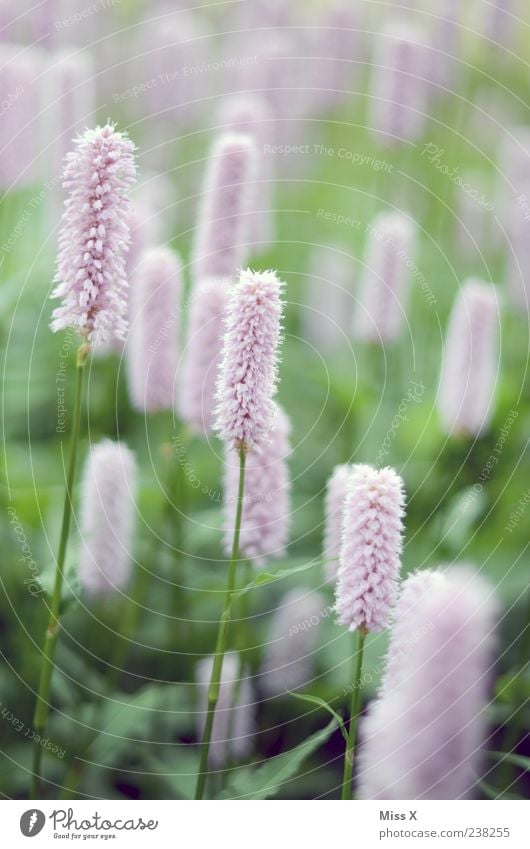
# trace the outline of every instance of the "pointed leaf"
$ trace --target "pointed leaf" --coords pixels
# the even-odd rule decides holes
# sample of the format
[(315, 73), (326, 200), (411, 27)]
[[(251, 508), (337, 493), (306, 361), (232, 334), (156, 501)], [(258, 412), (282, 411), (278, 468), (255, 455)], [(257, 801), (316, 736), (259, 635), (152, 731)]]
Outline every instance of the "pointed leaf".
[(346, 743), (348, 743), (348, 736), (342, 716), (333, 709), (330, 704), (320, 697), (308, 694), (302, 694), (291, 691), (288, 691), (291, 696), (311, 704), (321, 707), (329, 712), (338, 722), (343, 737)]
[(267, 799), (277, 794), (283, 785), (293, 780), (305, 759), (322, 745), (331, 735), (337, 727), (337, 721), (334, 717), (325, 728), (317, 732), (295, 748), (269, 759), (259, 766), (238, 769), (225, 792), (221, 794), (220, 799), (240, 798), (253, 799)]

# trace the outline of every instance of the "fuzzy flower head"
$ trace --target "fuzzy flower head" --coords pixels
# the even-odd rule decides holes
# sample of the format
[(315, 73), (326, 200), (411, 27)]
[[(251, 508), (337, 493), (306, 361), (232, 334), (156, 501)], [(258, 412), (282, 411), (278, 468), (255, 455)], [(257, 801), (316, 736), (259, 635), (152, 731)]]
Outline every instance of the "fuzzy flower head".
[(323, 558), (325, 562), (326, 578), (331, 581), (336, 578), (339, 562), (342, 538), (343, 513), (348, 486), (352, 472), (352, 466), (345, 464), (340, 464), (335, 467), (326, 485), (325, 506), (325, 524), (323, 550)]
[[(265, 565), (268, 559), (284, 556), (288, 538), (290, 514), (290, 480), (287, 459), (290, 449), (289, 441), (290, 423), (284, 411), (278, 405), (268, 443), (253, 446), (247, 453), (242, 516), (239, 547), (241, 554), (258, 567)], [(228, 556), (231, 550), (236, 513), (239, 477), (239, 463), (234, 452), (227, 449), (224, 470), (224, 500), (225, 550)]]
[(217, 388), (218, 409), (215, 428), (223, 440), (236, 448), (248, 449), (254, 444), (267, 440), (273, 425), (275, 410), (273, 398), (276, 391), (278, 350), (281, 334), (281, 322), (283, 307), (281, 296), (283, 285), (274, 271), (253, 271), (248, 269), (241, 271), (239, 282), (232, 291), (226, 315), (226, 330)]
[(444, 346), (441, 376), (437, 400), (440, 418), (445, 432), (452, 435), (478, 436), (487, 426), (492, 415), (499, 361), (499, 301), (495, 285), (471, 278), (465, 283), (457, 296), (451, 313)]
[(315, 655), (321, 636), (321, 628), (323, 619), (330, 615), (330, 609), (323, 595), (306, 587), (300, 587), (287, 593), (281, 600), (271, 622), (260, 679), (261, 688), (270, 696), (311, 685), (313, 674)]
[(341, 548), (336, 595), (336, 610), (340, 624), (347, 626), (349, 630), (361, 629), (365, 631), (379, 632), (387, 628), (396, 595), (402, 545), (404, 505), (405, 499), (402, 479), (390, 468), (376, 470), (366, 465), (357, 465), (351, 476), (344, 505)]
[(133, 144), (126, 135), (109, 124), (87, 131), (76, 139), (74, 150), (67, 155), (62, 184), (68, 191), (60, 236), (55, 289), (51, 297), (62, 299), (62, 304), (54, 310), (51, 328), (55, 332), (71, 326), (90, 341), (96, 338), (103, 341), (110, 337), (123, 339), (126, 331), (127, 285), (125, 270), (125, 257), (129, 244), (129, 203), (127, 192), (135, 181), (136, 173)]
[(216, 382), (221, 358), (224, 330), (224, 316), (230, 293), (232, 282), (230, 278), (206, 278), (196, 282), (192, 289), (191, 295), (186, 345), (182, 357), (182, 363), (178, 381), (178, 404), (180, 415), (193, 432), (204, 436), (211, 432), (214, 420)]
[(246, 261), (248, 252), (247, 232), (253, 196), (257, 154), (255, 143), (251, 136), (240, 133), (227, 132), (219, 137), (211, 153), (206, 173), (200, 208), (193, 260), (193, 273), (196, 280), (211, 276), (233, 276), (242, 263)]
[[(236, 652), (227, 652), (223, 660), (219, 696), (215, 713), (209, 755), (209, 767), (220, 768), (226, 765), (232, 760), (242, 760), (251, 750), (255, 728), (254, 701), (251, 683), (247, 677), (239, 679), (239, 658)], [(197, 715), (197, 737), (202, 738), (207, 708), (207, 694), (213, 666), (213, 657), (206, 657), (197, 666), (197, 679), (199, 687), (199, 711)], [(233, 704), (238, 687), (237, 704)]]
[(173, 409), (174, 389), (178, 358), (181, 291), (182, 287), (182, 272), (180, 258), (168, 248), (160, 247), (146, 251), (143, 255), (132, 286), (130, 304), (130, 318), (131, 324), (127, 346), (127, 370), (130, 396), (135, 409), (145, 412), (153, 412)]
[(354, 318), (354, 333), (357, 339), (367, 342), (390, 343), (397, 339), (403, 326), (407, 307), (411, 260), (414, 253), (415, 229), (411, 221), (399, 212), (383, 212), (376, 218), (370, 230), (366, 252), (365, 266), (360, 284), (359, 300), (356, 307)]
[(104, 440), (92, 448), (85, 470), (82, 491), (81, 518), (80, 522), (81, 542), (79, 566), (79, 576), (82, 587), (91, 594), (106, 594), (123, 587), (127, 582), (130, 571), (133, 526), (134, 521), (136, 482), (136, 463), (133, 455), (126, 445)]
[(447, 572), (435, 571), (419, 572), (405, 579), (397, 604), (387, 660), (387, 668), (378, 698), (370, 705), (367, 716), (360, 721), (359, 796), (364, 799), (461, 799), (470, 795), (480, 773), (481, 748), (486, 739), (488, 694), (498, 608), (491, 589), (484, 579), (468, 567), (451, 567)]

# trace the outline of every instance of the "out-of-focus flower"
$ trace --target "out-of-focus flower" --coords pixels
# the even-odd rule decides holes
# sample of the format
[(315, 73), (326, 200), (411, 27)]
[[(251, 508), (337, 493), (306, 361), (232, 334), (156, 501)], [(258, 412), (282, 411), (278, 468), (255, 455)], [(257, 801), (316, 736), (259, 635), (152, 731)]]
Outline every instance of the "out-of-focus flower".
[(222, 106), (219, 113), (219, 121), (223, 128), (246, 135), (254, 139), (256, 151), (255, 189), (252, 193), (252, 206), (249, 210), (249, 228), (253, 235), (253, 244), (257, 253), (266, 250), (274, 241), (274, 211), (272, 157), (266, 153), (268, 146), (274, 138), (275, 125), (272, 112), (267, 102), (263, 96), (248, 93), (230, 97)]
[(429, 85), (429, 70), (428, 41), (426, 33), (419, 27), (405, 21), (392, 23), (377, 35), (375, 55), (373, 61), (370, 93), (371, 101), (371, 114), (370, 125), (380, 145), (391, 146), (418, 138), (422, 131), (426, 116)]
[[(287, 460), (290, 449), (289, 443), (290, 423), (284, 411), (277, 405), (273, 428), (267, 443), (253, 446), (247, 453), (242, 517), (239, 546), (240, 553), (258, 566), (262, 566), (271, 558), (278, 558), (284, 554), (288, 538), (290, 515), (290, 482)], [(227, 449), (225, 459), (224, 476), (225, 550), (228, 556), (231, 552), (236, 514), (239, 477), (239, 466), (236, 453)]]
[(280, 601), (271, 623), (260, 678), (260, 686), (270, 696), (276, 695), (311, 685), (314, 666), (314, 654), (319, 642), (321, 621), (331, 613), (323, 595), (305, 586), (288, 592)]
[(106, 594), (122, 588), (127, 582), (130, 572), (132, 540), (134, 521), (136, 482), (136, 464), (133, 454), (126, 445), (104, 440), (92, 448), (86, 464), (82, 489), (80, 529), (81, 539), (79, 566), (79, 578), (83, 588), (91, 594)]
[(41, 140), (42, 126), (40, 115), (42, 106), (42, 74), (44, 67), (44, 53), (36, 47), (27, 47), (17, 44), (0, 43), (0, 90), (2, 94), (2, 114), (0, 118), (0, 188), (4, 191), (15, 191), (36, 183), (42, 175), (38, 172), (43, 169)]
[(147, 412), (173, 409), (180, 334), (180, 305), (182, 285), (182, 268), (180, 258), (168, 248), (160, 247), (149, 250), (143, 255), (132, 287), (130, 303), (130, 328), (127, 345), (128, 384), (132, 403), (136, 409)]
[(437, 402), (440, 419), (445, 432), (453, 436), (478, 436), (487, 428), (492, 414), (499, 360), (499, 299), (495, 285), (471, 278), (463, 285), (454, 302), (446, 334)]
[(328, 580), (334, 580), (337, 574), (342, 540), (343, 513), (348, 484), (354, 467), (348, 464), (340, 464), (335, 467), (327, 483), (325, 501), (325, 527), (323, 549), (323, 558), (325, 562), (325, 572)]
[[(252, 748), (255, 729), (254, 702), (251, 684), (247, 677), (239, 678), (239, 658), (236, 652), (227, 652), (223, 660), (220, 688), (213, 724), (211, 741), (209, 751), (209, 767), (221, 768), (233, 760), (239, 761), (249, 754)], [(213, 657), (206, 657), (198, 664), (197, 673), (200, 713), (198, 713), (197, 733), (198, 739), (202, 737), (207, 708), (207, 695), (213, 667)]]
[(49, 68), (44, 78), (49, 100), (49, 110), (51, 114), (50, 131), (54, 162), (53, 173), (59, 173), (61, 165), (72, 144), (72, 139), (87, 127), (91, 125), (95, 108), (95, 69), (92, 55), (88, 52), (70, 48), (57, 51), (51, 55)]
[(212, 430), (214, 419), (216, 386), (225, 330), (224, 317), (230, 293), (232, 281), (226, 278), (208, 278), (195, 282), (191, 293), (186, 344), (182, 357), (182, 363), (178, 380), (178, 405), (180, 414), (184, 422), (197, 434), (206, 435)]
[(446, 573), (419, 572), (407, 578), (403, 585), (397, 605), (387, 661), (387, 668), (379, 698), (369, 706), (368, 715), (360, 721), (361, 744), (358, 759), (359, 797), (365, 799), (460, 799), (470, 795), (480, 773), (480, 750), (486, 738), (488, 692), (498, 608), (491, 589), (481, 576), (466, 567), (454, 567)]
[(354, 316), (354, 334), (359, 340), (376, 342), (382, 344), (394, 342), (399, 336), (405, 321), (412, 259), (415, 249), (415, 227), (411, 220), (397, 212), (382, 212), (374, 221), (370, 229), (363, 272), (360, 283), (359, 297)]
[(244, 261), (248, 252), (247, 236), (249, 224), (248, 214), (252, 206), (256, 161), (256, 147), (252, 138), (243, 134), (227, 133), (219, 137), (210, 155), (201, 201), (192, 264), (193, 275), (196, 280), (211, 276), (233, 276)]

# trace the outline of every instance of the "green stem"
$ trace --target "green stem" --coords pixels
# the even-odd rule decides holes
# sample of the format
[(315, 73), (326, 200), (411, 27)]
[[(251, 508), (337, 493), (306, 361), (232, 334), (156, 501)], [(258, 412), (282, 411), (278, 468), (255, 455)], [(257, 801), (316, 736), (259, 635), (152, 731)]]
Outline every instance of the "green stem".
[[(43, 736), (47, 725), (49, 713), (51, 684), (56, 646), (58, 638), (61, 597), (64, 574), (64, 566), (70, 525), (80, 429), (80, 420), (82, 389), (85, 363), (90, 349), (87, 344), (82, 344), (77, 353), (76, 374), (73, 420), (62, 522), (54, 585), (49, 612), (49, 617), (43, 649), (43, 658), (33, 722), (36, 740)], [(31, 798), (39, 799), (42, 749), (37, 741), (34, 748)]]
[(341, 800), (351, 800), (352, 796), (351, 786), (352, 782), (353, 763), (355, 754), (357, 726), (360, 709), (361, 677), (365, 639), (367, 633), (363, 627), (359, 632), (355, 674), (352, 694), (348, 738), (348, 742), (345, 750), (344, 765)]
[(239, 481), (236, 516), (233, 542), (232, 555), (229, 566), (227, 586), (225, 594), (223, 610), (219, 624), (214, 659), (208, 693), (207, 715), (202, 740), (200, 761), (195, 794), (195, 800), (203, 799), (207, 775), (209, 750), (215, 713), (219, 694), (223, 661), (227, 646), (228, 631), (231, 611), (232, 598), (236, 585), (237, 566), (239, 554), (239, 543), (243, 504), (246, 454), (243, 446), (239, 448)]

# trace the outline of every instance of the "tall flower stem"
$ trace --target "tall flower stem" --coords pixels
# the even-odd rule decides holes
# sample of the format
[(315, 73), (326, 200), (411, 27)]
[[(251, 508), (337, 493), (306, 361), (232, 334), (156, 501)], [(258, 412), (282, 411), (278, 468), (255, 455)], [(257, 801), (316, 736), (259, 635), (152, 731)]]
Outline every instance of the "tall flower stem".
[(355, 671), (351, 703), (349, 728), (348, 733), (348, 741), (345, 752), (341, 800), (351, 800), (352, 796), (351, 786), (352, 782), (353, 763), (355, 753), (358, 719), (360, 708), (361, 680), (362, 668), (366, 630), (362, 627), (359, 632)]
[(72, 510), (80, 428), (81, 401), (85, 363), (90, 350), (89, 344), (83, 343), (78, 350), (76, 364), (76, 379), (73, 414), (73, 420), (61, 530), (56, 566), (55, 581), (49, 611), (49, 618), (45, 636), (38, 692), (33, 721), (36, 742), (34, 748), (31, 796), (35, 799), (39, 798), (41, 769), (42, 748), (37, 741), (43, 736), (48, 722), (51, 684), (55, 653), (59, 631), (59, 621), (65, 561)]
[(209, 750), (216, 707), (219, 695), (223, 661), (227, 646), (232, 599), (236, 584), (237, 568), (239, 553), (239, 543), (243, 506), (246, 454), (244, 446), (240, 446), (239, 451), (239, 480), (235, 526), (233, 540), (232, 554), (229, 567), (227, 584), (222, 615), (219, 624), (214, 660), (207, 698), (207, 713), (201, 748), (201, 754), (195, 794), (195, 800), (203, 799), (207, 775)]

